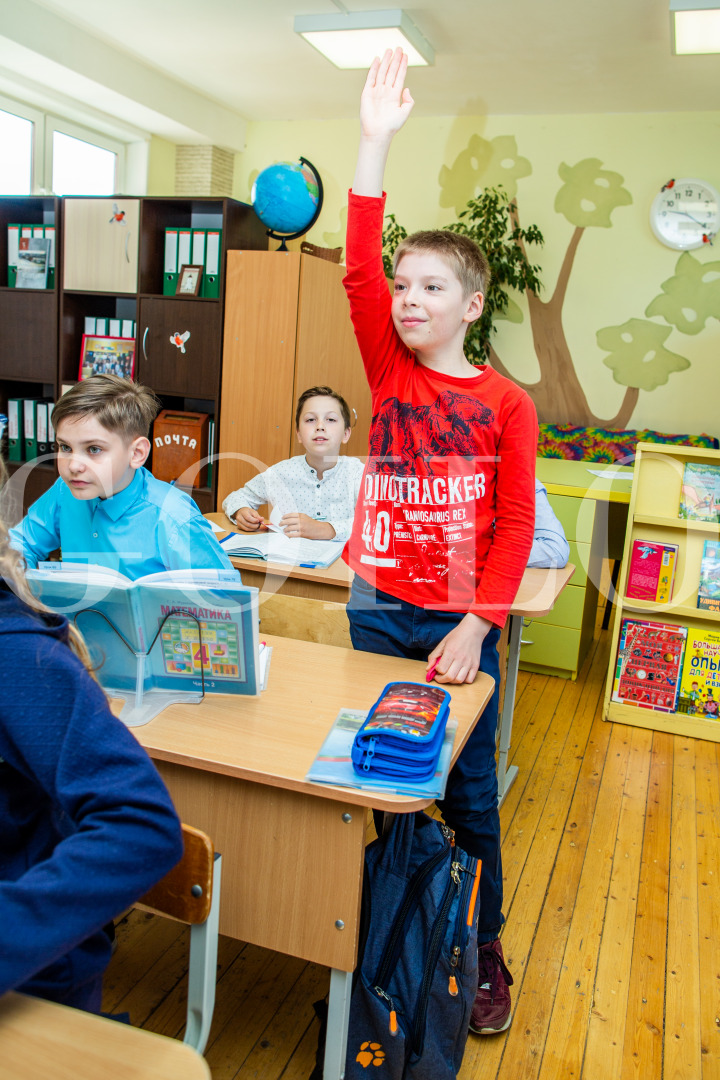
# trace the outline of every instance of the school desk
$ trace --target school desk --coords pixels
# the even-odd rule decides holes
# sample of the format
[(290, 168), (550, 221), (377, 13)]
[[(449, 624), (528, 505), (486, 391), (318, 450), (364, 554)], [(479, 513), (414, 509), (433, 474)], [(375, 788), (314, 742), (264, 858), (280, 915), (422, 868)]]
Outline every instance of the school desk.
[(573, 579), (551, 614), (532, 623), (525, 631), (521, 648), (521, 666), (527, 670), (576, 678), (587, 653), (594, 632), (598, 601), (598, 591), (604, 559), (620, 560), (622, 556), (633, 470), (627, 466), (539, 457), (536, 461), (536, 476), (546, 485), (550, 504), (561, 522), (570, 546), (570, 561), (577, 567)]
[[(386, 683), (396, 680), (424, 681), (426, 664), (286, 638), (267, 638), (273, 649), (267, 690), (257, 697), (208, 695), (200, 705), (172, 705), (135, 733), (153, 758), (167, 784), (182, 820), (206, 831), (224, 857), (219, 932), (235, 938), (321, 964), (331, 968), (328, 1036), (324, 1080), (338, 1080), (344, 1067), (352, 972), (356, 965), (366, 829), (366, 809), (371, 806), (390, 812), (409, 812), (428, 806), (432, 800), (307, 783), (305, 776), (341, 707), (368, 709)], [(481, 673), (473, 684), (452, 688), (451, 715), (459, 722), (452, 755), (455, 760), (493, 691), (493, 679)]]
[(8, 992), (0, 998), (0, 1080), (135, 1080), (210, 1080), (211, 1073), (203, 1057), (181, 1041), (41, 999)]

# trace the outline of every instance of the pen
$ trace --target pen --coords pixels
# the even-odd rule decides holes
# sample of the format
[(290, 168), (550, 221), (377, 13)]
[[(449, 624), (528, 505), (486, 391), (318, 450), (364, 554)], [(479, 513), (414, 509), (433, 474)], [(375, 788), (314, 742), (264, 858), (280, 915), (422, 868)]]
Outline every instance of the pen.
[(438, 656), (429, 670), (426, 674), (426, 682), (432, 682), (440, 659)]
[(316, 568), (316, 564), (312, 562), (304, 562), (306, 563), (301, 563), (297, 564), (299, 567), (304, 568)]

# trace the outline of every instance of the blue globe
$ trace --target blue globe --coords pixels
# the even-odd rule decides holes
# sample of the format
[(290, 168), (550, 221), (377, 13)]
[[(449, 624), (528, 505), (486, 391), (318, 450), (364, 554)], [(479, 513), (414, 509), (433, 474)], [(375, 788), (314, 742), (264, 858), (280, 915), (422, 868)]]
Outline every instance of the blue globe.
[(266, 226), (271, 234), (281, 234), (275, 238), (294, 238), (306, 232), (317, 218), (322, 204), (322, 185), (315, 168), (302, 157), (298, 163), (280, 162), (265, 168), (258, 176), (251, 191), (251, 202), (258, 217)]

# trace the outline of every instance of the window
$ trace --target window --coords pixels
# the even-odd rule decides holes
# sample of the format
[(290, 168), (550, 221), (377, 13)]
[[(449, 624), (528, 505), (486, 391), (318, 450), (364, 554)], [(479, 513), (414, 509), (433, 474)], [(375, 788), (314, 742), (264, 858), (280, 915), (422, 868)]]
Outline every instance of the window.
[(0, 144), (3, 149), (0, 159), (0, 195), (29, 195), (32, 190), (33, 136), (33, 121), (0, 109)]
[(55, 195), (111, 195), (117, 190), (115, 181), (116, 173), (117, 155), (112, 151), (58, 131), (54, 129), (52, 149), (52, 190)]

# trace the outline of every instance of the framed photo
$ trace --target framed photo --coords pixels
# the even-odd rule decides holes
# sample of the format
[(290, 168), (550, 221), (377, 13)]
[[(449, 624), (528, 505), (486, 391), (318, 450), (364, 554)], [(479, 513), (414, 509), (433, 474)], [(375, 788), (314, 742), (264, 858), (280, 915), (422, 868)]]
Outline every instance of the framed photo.
[(180, 270), (178, 277), (176, 288), (176, 295), (188, 297), (199, 295), (203, 269), (202, 265), (183, 265)]
[(80, 366), (78, 379), (82, 380), (97, 374), (113, 374), (126, 379), (132, 379), (134, 375), (136, 342), (134, 338), (118, 338), (85, 334), (82, 339)]

